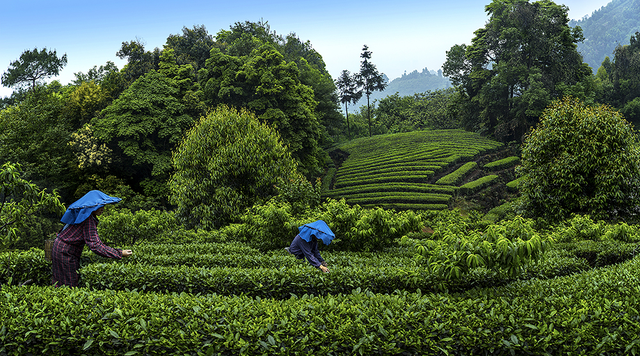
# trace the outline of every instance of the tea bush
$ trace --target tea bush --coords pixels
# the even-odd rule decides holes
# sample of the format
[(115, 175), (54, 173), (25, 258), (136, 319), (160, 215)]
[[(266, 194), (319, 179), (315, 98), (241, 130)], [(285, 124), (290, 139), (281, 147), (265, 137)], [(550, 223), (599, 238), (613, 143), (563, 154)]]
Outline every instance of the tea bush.
[(32, 354), (100, 354), (107, 355), (172, 353), (284, 355), (299, 354), (485, 354), (490, 350), (494, 354), (573, 354), (577, 355), (616, 354), (636, 354), (640, 352), (636, 336), (640, 333), (638, 305), (640, 301), (640, 260), (635, 259), (621, 264), (554, 279), (518, 281), (500, 287), (471, 289), (458, 294), (390, 292), (386, 295), (356, 288), (349, 293), (323, 296), (297, 295), (282, 299), (179, 293), (162, 294), (137, 291), (90, 290), (82, 288), (22, 287), (3, 287), (0, 297), (0, 320), (4, 321), (0, 334), (0, 353), (9, 355)]
[(516, 156), (511, 156), (505, 158), (487, 163), (487, 164), (483, 165), (483, 169), (491, 171), (499, 170), (512, 167), (516, 165), (520, 162), (520, 158)]
[(98, 225), (98, 230), (101, 240), (108, 245), (125, 246), (132, 246), (142, 241), (157, 242), (166, 242), (175, 237), (175, 233), (182, 228), (173, 212), (169, 212), (160, 210), (139, 210), (133, 213), (127, 209), (118, 209), (110, 211), (102, 216)]
[(638, 148), (638, 139), (632, 125), (623, 119), (621, 114), (604, 105), (590, 106), (572, 98), (566, 98), (555, 102), (544, 111), (538, 126), (526, 136), (522, 150), (522, 163), (517, 169), (517, 174), (522, 177), (519, 186), (524, 202), (522, 212), (532, 216), (541, 217), (554, 222), (561, 221), (573, 214), (587, 214), (597, 219), (616, 219), (636, 216), (640, 205), (640, 182), (637, 178), (640, 174), (640, 152)]
[(477, 162), (472, 161), (466, 163), (451, 173), (444, 176), (437, 181), (436, 180), (436, 184), (449, 185), (454, 185), (458, 183), (463, 177), (466, 174), (477, 167)]
[(47, 261), (43, 249), (32, 248), (26, 251), (16, 251), (0, 253), (0, 286), (4, 284), (11, 285), (15, 285), (25, 283), (40, 285), (50, 285), (52, 280), (51, 263)]
[(460, 187), (460, 193), (465, 194), (471, 194), (480, 190), (491, 184), (500, 177), (496, 175), (489, 175), (477, 179), (473, 181), (466, 183)]

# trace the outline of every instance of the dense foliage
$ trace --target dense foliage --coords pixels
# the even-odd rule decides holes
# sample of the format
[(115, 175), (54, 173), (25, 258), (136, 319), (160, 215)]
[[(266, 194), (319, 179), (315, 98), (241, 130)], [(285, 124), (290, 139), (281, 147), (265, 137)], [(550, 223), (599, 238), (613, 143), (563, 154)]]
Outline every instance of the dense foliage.
[(471, 45), (455, 45), (447, 53), (447, 60), (443, 66), (444, 72), (458, 88), (462, 94), (459, 111), (460, 119), (466, 128), (478, 130), (502, 140), (519, 140), (529, 127), (535, 124), (544, 109), (552, 99), (560, 97), (570, 90), (576, 95), (588, 95), (589, 85), (580, 84), (592, 74), (588, 66), (584, 64), (575, 44), (583, 40), (580, 28), (570, 28), (568, 24), (567, 7), (548, 1), (539, 1), (531, 3), (527, 0), (508, 1), (495, 0), (485, 7), (489, 19), (486, 25), (476, 31)]
[[(297, 164), (285, 147), (274, 129), (258, 121), (256, 116), (245, 110), (236, 110), (221, 105), (198, 122), (187, 134), (184, 140), (175, 151), (173, 158), (174, 171), (169, 184), (171, 202), (177, 206), (177, 215), (186, 226), (209, 229), (222, 226), (234, 221), (245, 209), (278, 195), (278, 186), (282, 189), (301, 179), (297, 170)], [(309, 194), (313, 194), (311, 184), (306, 182)]]
[[(60, 188), (66, 201), (97, 187), (124, 200), (104, 213), (98, 228), (103, 241), (114, 247), (133, 248), (134, 255), (125, 260), (111, 260), (83, 251), (80, 288), (50, 288), (51, 266), (40, 249), (0, 253), (0, 354), (297, 354), (638, 354), (638, 225), (600, 221), (636, 214), (639, 167), (635, 132), (609, 106), (592, 107), (572, 99), (556, 102), (542, 114), (541, 125), (528, 135), (521, 162), (522, 177), (514, 181), (511, 172), (520, 159), (503, 144), (463, 130), (405, 131), (466, 126), (502, 137), (515, 137), (535, 121), (550, 99), (569, 92), (592, 101), (591, 90), (630, 117), (635, 108), (638, 35), (616, 50), (614, 61), (605, 62), (596, 80), (586, 76), (574, 50), (581, 33), (566, 27), (566, 8), (548, 1), (496, 0), (486, 8), (491, 18), (469, 47), (453, 47), (448, 56), (460, 85), (457, 89), (429, 91), (411, 96), (392, 95), (352, 115), (345, 131), (334, 84), (318, 52), (294, 35), (278, 36), (264, 23), (238, 23), (212, 37), (202, 25), (168, 37), (164, 48), (147, 51), (139, 40), (123, 43), (117, 55), (128, 62), (121, 71), (111, 63), (75, 75), (77, 80), (67, 87), (56, 83), (17, 94), (0, 111), (0, 161), (15, 161), (0, 168), (0, 235), (5, 247), (24, 248), (15, 242), (16, 235), (39, 241), (55, 224), (31, 213), (49, 208), (56, 222), (63, 210), (60, 197), (37, 187)], [(332, 272), (324, 275), (284, 251), (303, 224), (323, 219), (337, 235), (330, 245), (319, 247)], [(469, 193), (501, 201), (488, 214), (446, 209)], [(311, 184), (308, 179), (321, 174), (327, 157), (320, 148), (352, 134), (356, 137), (378, 135), (336, 145), (325, 180)], [(486, 186), (524, 192), (523, 205), (506, 202)], [(515, 215), (515, 207), (540, 218), (534, 220)]]
[(607, 56), (611, 56), (618, 44), (622, 44), (627, 42), (630, 36), (640, 29), (638, 25), (640, 22), (640, 14), (637, 10), (640, 6), (640, 1), (636, 0), (613, 0), (599, 9), (595, 9), (590, 15), (578, 20), (572, 20), (568, 25), (572, 27), (580, 26), (586, 40), (577, 44), (578, 51), (582, 54), (584, 62), (590, 66), (595, 74)]
[(452, 89), (444, 89), (440, 90), (430, 91), (402, 97), (397, 93), (379, 100), (374, 111), (377, 121), (386, 128), (386, 133), (406, 132), (418, 130), (437, 129), (449, 129), (458, 128), (459, 124), (455, 115), (451, 107), (455, 102), (456, 92)]
[(621, 45), (617, 45), (613, 53), (614, 55), (612, 62), (607, 56), (598, 70), (597, 77), (602, 86), (600, 89), (600, 101), (611, 105), (619, 110), (625, 117), (629, 121), (635, 124), (636, 128), (640, 123), (640, 32), (636, 32), (629, 40), (629, 44)]
[(543, 217), (550, 220), (564, 219), (574, 213), (584, 213), (599, 218), (611, 219), (632, 216), (637, 213), (640, 197), (637, 192), (640, 188), (640, 154), (636, 135), (630, 124), (621, 118), (620, 114), (605, 106), (588, 106), (572, 98), (567, 98), (556, 102), (544, 111), (538, 126), (527, 135), (522, 150), (522, 161), (518, 174), (523, 177), (519, 184), (523, 199), (522, 212), (529, 215)]
[[(33, 216), (48, 212), (56, 214), (62, 214), (65, 209), (61, 202), (58, 194), (54, 191), (50, 193), (23, 178), (20, 165), (7, 162), (0, 166), (0, 251), (9, 248), (15, 248), (19, 239), (32, 237), (24, 232), (30, 232), (27, 223), (33, 223), (28, 219)], [(45, 235), (53, 231), (47, 231), (43, 233), (41, 230), (40, 242), (44, 242)]]

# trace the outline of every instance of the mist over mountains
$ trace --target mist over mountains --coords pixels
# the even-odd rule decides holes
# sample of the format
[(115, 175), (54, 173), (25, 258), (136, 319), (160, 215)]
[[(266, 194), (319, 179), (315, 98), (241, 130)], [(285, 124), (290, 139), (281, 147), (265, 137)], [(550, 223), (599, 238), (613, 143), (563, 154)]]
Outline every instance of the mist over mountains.
[(578, 44), (578, 50), (583, 56), (583, 60), (592, 68), (594, 73), (596, 73), (602, 62), (608, 55), (613, 60), (613, 52), (617, 45), (624, 45), (629, 44), (630, 37), (640, 30), (640, 0), (612, 0), (610, 3), (594, 11), (590, 16), (586, 16), (579, 20), (573, 20), (568, 24), (572, 27), (581, 26), (585, 40)]
[[(401, 76), (390, 81), (385, 74), (384, 77), (388, 84), (384, 91), (379, 91), (373, 92), (370, 96), (370, 101), (372, 104), (375, 99), (379, 100), (390, 95), (397, 93), (401, 96), (409, 96), (417, 93), (421, 93), (434, 90), (447, 88), (451, 86), (450, 80), (442, 75), (442, 70), (440, 69), (436, 72), (425, 67), (420, 73), (416, 70), (407, 74), (406, 72)], [(363, 98), (354, 105), (349, 108), (359, 108), (367, 105), (367, 100), (364, 95)]]
[[(593, 11), (591, 15), (586, 16), (579, 20), (571, 20), (568, 24), (572, 27), (578, 26), (582, 28), (585, 40), (578, 44), (578, 51), (583, 55), (583, 59), (596, 73), (602, 62), (608, 56), (613, 60), (613, 52), (617, 45), (624, 45), (629, 44), (629, 40), (636, 32), (640, 32), (640, 0), (612, 0), (609, 4)], [(448, 78), (442, 76), (442, 70), (430, 70), (426, 67), (421, 71), (415, 70), (409, 73), (405, 73), (400, 77), (390, 80), (385, 76), (388, 82), (387, 88), (381, 92), (373, 92), (370, 97), (370, 102), (384, 98), (397, 92), (401, 97), (450, 87), (451, 83)], [(366, 96), (357, 103), (349, 106), (350, 110), (358, 109), (362, 106), (366, 106)]]

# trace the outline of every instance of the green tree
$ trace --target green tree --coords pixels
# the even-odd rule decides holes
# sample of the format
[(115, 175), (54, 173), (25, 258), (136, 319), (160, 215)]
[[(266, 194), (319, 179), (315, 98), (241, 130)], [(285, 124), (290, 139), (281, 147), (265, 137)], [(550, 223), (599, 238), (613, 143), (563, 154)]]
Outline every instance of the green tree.
[(119, 71), (117, 67), (112, 61), (107, 61), (106, 65), (95, 66), (89, 70), (86, 74), (81, 72), (74, 73), (75, 79), (73, 82), (74, 85), (80, 85), (85, 82), (94, 82), (98, 84), (102, 83), (110, 73)]
[(357, 81), (355, 75), (352, 76), (348, 70), (343, 70), (338, 78), (335, 82), (336, 87), (339, 93), (340, 101), (344, 104), (346, 116), (347, 128), (347, 137), (351, 140), (351, 134), (349, 124), (348, 104), (355, 104), (361, 98), (363, 93), (359, 90)]
[[(279, 51), (283, 54), (285, 61), (296, 63), (300, 72), (299, 79), (301, 83), (312, 88), (316, 103), (315, 110), (315, 114), (319, 122), (329, 136), (338, 136), (344, 132), (344, 117), (339, 111), (339, 100), (336, 90), (336, 86), (331, 76), (327, 70), (322, 56), (314, 49), (309, 41), (304, 42), (297, 36), (293, 32), (284, 37), (284, 42), (281, 40), (278, 47)], [(320, 138), (323, 145), (328, 143), (328, 140)]]
[(314, 113), (321, 126), (322, 131), (318, 141), (322, 144), (327, 144), (330, 138), (326, 136), (337, 136), (343, 131), (344, 119), (339, 110), (339, 102), (334, 82), (327, 70), (321, 55), (314, 49), (309, 41), (303, 42), (294, 32), (283, 37), (271, 30), (267, 22), (251, 22), (247, 21), (242, 23), (238, 22), (232, 26), (230, 30), (221, 31), (217, 34), (215, 46), (224, 54), (235, 57), (249, 57), (263, 45), (270, 45), (281, 54), (286, 63), (296, 63), (298, 70), (298, 81), (313, 89), (313, 95), (316, 102)]
[(187, 226), (208, 229), (217, 228), (237, 220), (247, 207), (262, 203), (278, 195), (278, 190), (291, 182), (299, 182), (301, 177), (297, 171), (297, 164), (281, 141), (277, 132), (269, 126), (259, 121), (255, 115), (244, 109), (238, 110), (221, 105), (198, 122), (188, 133), (173, 155), (174, 172), (169, 183), (170, 193), (170, 201), (177, 206), (177, 216), (181, 218)]
[(591, 69), (582, 61), (575, 44), (583, 40), (580, 28), (570, 28), (568, 24), (567, 7), (548, 0), (542, 0), (531, 3), (527, 0), (494, 0), (485, 8), (489, 19), (485, 26), (477, 30), (470, 46), (456, 44), (447, 53), (447, 60), (443, 66), (444, 72), (458, 88), (462, 95), (461, 121), (466, 127), (493, 135), (498, 139), (505, 140), (520, 139), (529, 128), (536, 123), (541, 113), (551, 100), (569, 93), (586, 97), (592, 94), (592, 85), (580, 83), (591, 75)]
[(375, 91), (382, 91), (387, 86), (383, 74), (379, 73), (375, 65), (370, 62), (372, 52), (368, 50), (368, 46), (364, 44), (360, 57), (363, 58), (360, 67), (360, 71), (357, 75), (357, 80), (367, 98), (367, 116), (369, 128), (369, 136), (371, 137), (372, 134), (371, 129), (371, 121), (370, 112), (371, 112), (369, 99), (371, 94)]
[(74, 129), (66, 114), (66, 108), (69, 100), (68, 91), (64, 91), (56, 81), (40, 89), (30, 93), (19, 103), (0, 111), (0, 162), (13, 162), (21, 164), (24, 178), (33, 182), (39, 186), (50, 190), (57, 189), (65, 199), (69, 192), (75, 190), (78, 181), (73, 152), (67, 144)]
[(123, 178), (141, 185), (146, 195), (157, 196), (165, 195), (165, 183), (171, 171), (171, 152), (182, 139), (184, 133), (195, 121), (195, 117), (190, 116), (188, 107), (182, 99), (180, 83), (176, 79), (168, 77), (157, 71), (153, 70), (143, 75), (128, 88), (109, 106), (102, 111), (100, 115), (91, 121), (93, 132), (100, 141), (107, 143), (114, 152), (115, 159), (110, 167), (111, 171)]
[(246, 108), (255, 113), (261, 120), (276, 129), (294, 157), (300, 164), (301, 171), (308, 177), (317, 176), (324, 161), (325, 154), (319, 145), (322, 134), (322, 129), (315, 114), (316, 103), (312, 88), (301, 83), (299, 79), (300, 73), (296, 64), (284, 61), (283, 56), (273, 46), (266, 44), (252, 51), (250, 56), (237, 57), (225, 54), (215, 48), (211, 51), (211, 57), (207, 62), (207, 70), (201, 78), (206, 103), (210, 106), (224, 104), (240, 108)]
[(10, 63), (10, 66), (0, 79), (4, 87), (15, 87), (30, 86), (33, 91), (38, 83), (47, 78), (58, 75), (60, 70), (67, 64), (67, 55), (65, 54), (61, 57), (57, 56), (56, 50), (51, 51), (44, 48), (41, 51), (34, 47), (34, 50), (27, 50), (21, 54), (19, 59)]
[(407, 132), (415, 130), (413, 119), (414, 111), (413, 113), (414, 97), (412, 96), (400, 96), (397, 92), (379, 100), (375, 109), (377, 120), (388, 129), (390, 133)]
[(454, 100), (456, 93), (454, 88), (447, 88), (421, 93), (414, 94), (414, 102), (412, 106), (413, 120), (414, 124), (417, 128), (424, 129), (428, 128), (437, 129), (450, 129), (459, 127), (459, 123), (456, 118), (456, 115), (452, 113), (452, 109), (455, 105)]
[(15, 245), (20, 235), (17, 227), (25, 220), (34, 215), (46, 212), (62, 215), (65, 210), (64, 205), (60, 202), (60, 198), (56, 191), (49, 193), (27, 180), (23, 179), (21, 165), (8, 162), (0, 166), (0, 247), (5, 248)]
[(195, 26), (191, 29), (183, 26), (182, 35), (171, 35), (167, 38), (166, 47), (171, 48), (175, 51), (176, 63), (180, 65), (190, 64), (196, 72), (200, 69), (205, 67), (206, 61), (209, 57), (210, 51), (214, 46), (214, 40), (213, 36), (209, 34), (204, 25)]
[(640, 116), (637, 109), (637, 98), (640, 98), (640, 32), (636, 32), (636, 34), (630, 38), (629, 44), (624, 46), (618, 45), (614, 52), (614, 59), (608, 72), (612, 87), (608, 103), (618, 108), (625, 113), (626, 118), (635, 123), (640, 123)]
[(160, 62), (160, 49), (156, 48), (151, 52), (145, 50), (143, 40), (138, 39), (128, 42), (123, 42), (120, 50), (115, 54), (121, 59), (126, 59), (128, 62), (122, 70), (123, 75), (127, 84), (135, 82), (138, 78), (152, 70), (157, 70)]
[(607, 219), (622, 218), (637, 215), (640, 197), (637, 193), (640, 188), (640, 154), (637, 137), (631, 125), (621, 117), (619, 113), (604, 105), (590, 106), (571, 98), (553, 102), (544, 112), (538, 126), (527, 135), (523, 144), (521, 165), (516, 172), (522, 177), (520, 185), (524, 213), (555, 221), (568, 217), (573, 213), (587, 214), (597, 219)]

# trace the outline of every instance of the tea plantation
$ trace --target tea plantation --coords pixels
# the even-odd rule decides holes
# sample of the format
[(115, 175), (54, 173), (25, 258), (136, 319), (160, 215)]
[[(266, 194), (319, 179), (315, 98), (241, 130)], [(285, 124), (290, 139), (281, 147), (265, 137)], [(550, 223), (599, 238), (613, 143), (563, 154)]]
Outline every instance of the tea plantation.
[[(187, 355), (266, 354), (330, 354), (436, 355), (467, 354), (623, 354), (639, 351), (640, 319), (640, 260), (636, 257), (640, 235), (636, 226), (604, 224), (579, 216), (551, 229), (536, 229), (533, 222), (521, 219), (495, 225), (475, 217), (446, 212), (420, 214), (420, 220), (434, 232), (409, 232), (392, 246), (378, 252), (355, 252), (322, 249), (332, 272), (324, 274), (279, 249), (262, 251), (242, 242), (215, 242), (212, 235), (203, 236), (201, 241), (189, 243), (144, 243), (133, 247), (135, 252), (129, 260), (108, 260), (84, 251), (80, 288), (54, 288), (48, 285), (51, 277), (50, 266), (41, 249), (0, 254), (2, 289), (0, 293), (0, 355), (46, 354), (51, 355), (152, 355), (161, 353)], [(509, 272), (513, 257), (529, 261)], [(486, 263), (475, 267), (466, 263), (481, 255)], [(539, 258), (529, 259), (525, 248), (540, 251)], [(449, 267), (463, 267), (461, 274), (443, 273)], [(433, 246), (426, 256), (420, 246)]]
[[(340, 147), (332, 155), (336, 158), (335, 181), (324, 193), (329, 199), (320, 208), (295, 217), (287, 208), (268, 204), (245, 214), (240, 222), (214, 231), (184, 230), (171, 212), (110, 212), (100, 219), (99, 233), (107, 243), (134, 250), (133, 256), (118, 261), (83, 251), (80, 288), (52, 288), (50, 263), (41, 249), (0, 253), (0, 355), (383, 355), (615, 355), (640, 353), (640, 260), (637, 256), (640, 231), (637, 225), (606, 223), (578, 215), (553, 226), (519, 217), (493, 223), (480, 213), (464, 214), (448, 208), (455, 197), (503, 187), (514, 179), (511, 172), (520, 159), (500, 144), (463, 131), (447, 130), (424, 133), (399, 134), (359, 140)], [(291, 241), (299, 224), (316, 219), (325, 220), (339, 236), (328, 246), (320, 247), (331, 273), (322, 273), (282, 249)], [(395, 211), (376, 206), (397, 207)], [(128, 241), (124, 235), (137, 237)]]
[[(513, 168), (518, 162), (518, 156), (501, 157), (510, 154), (511, 150), (502, 144), (473, 133), (460, 130), (432, 130), (361, 138), (335, 148), (331, 153), (335, 164), (325, 179), (325, 188), (323, 196), (333, 198), (344, 198), (349, 204), (358, 204), (365, 207), (380, 207), (393, 209), (434, 210), (450, 208), (454, 197), (473, 195), (485, 188), (495, 184), (505, 184), (513, 179)], [(508, 170), (503, 177), (491, 172)], [(486, 164), (478, 165), (478, 161)]]

